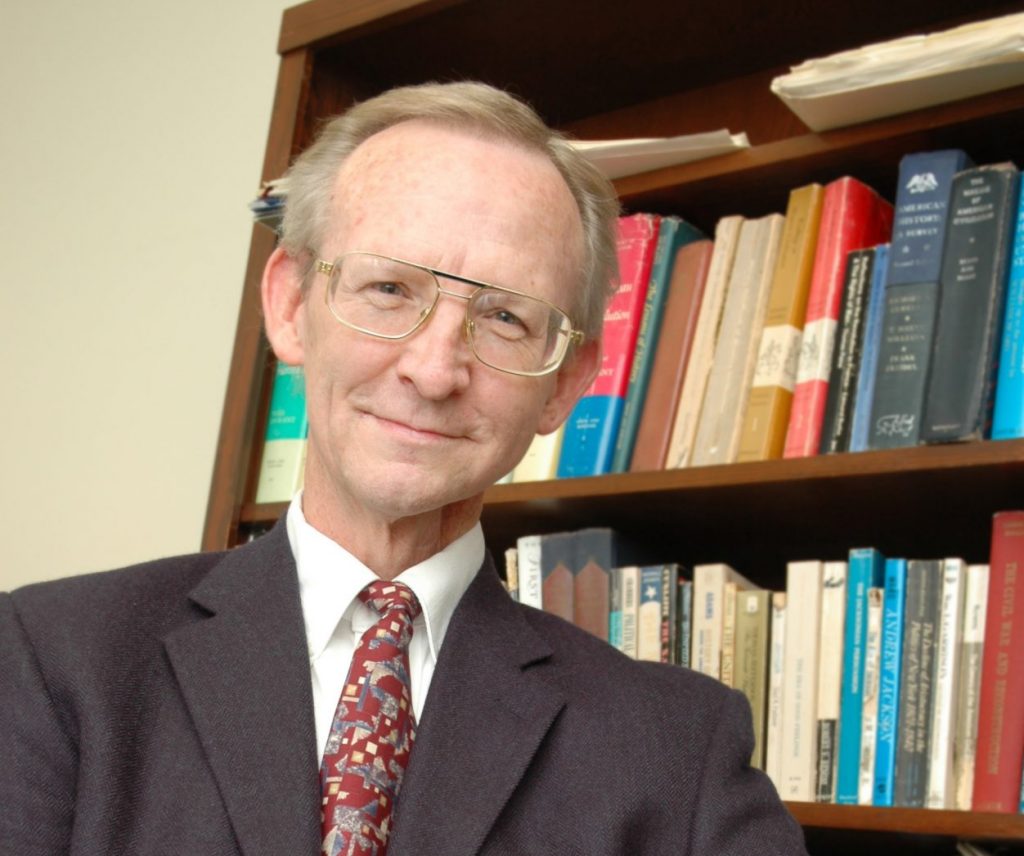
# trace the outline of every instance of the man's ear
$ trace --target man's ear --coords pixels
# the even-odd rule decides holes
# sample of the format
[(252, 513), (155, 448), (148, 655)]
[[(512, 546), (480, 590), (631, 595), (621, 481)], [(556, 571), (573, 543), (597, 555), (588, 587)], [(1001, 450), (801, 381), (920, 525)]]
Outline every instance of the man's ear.
[(537, 430), (538, 434), (547, 434), (557, 429), (568, 416), (578, 400), (588, 389), (596, 376), (601, 364), (602, 353), (600, 340), (586, 342), (575, 349), (557, 373), (555, 386), (544, 407)]
[(273, 251), (265, 267), (261, 284), (262, 306), (267, 337), (278, 359), (289, 365), (301, 365), (304, 361), (304, 339), (302, 327), (302, 317), (304, 306), (302, 287), (302, 274), (299, 263), (279, 247)]

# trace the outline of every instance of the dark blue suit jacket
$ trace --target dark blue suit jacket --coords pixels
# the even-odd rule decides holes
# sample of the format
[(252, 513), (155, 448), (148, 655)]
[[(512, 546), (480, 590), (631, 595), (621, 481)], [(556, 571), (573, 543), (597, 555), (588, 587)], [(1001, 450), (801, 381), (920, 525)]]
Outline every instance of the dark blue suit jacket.
[[(20, 856), (79, 854), (314, 856), (319, 848), (319, 791), (309, 664), (294, 563), (281, 523), (267, 536), (227, 554), (201, 554), (28, 587), (0, 597), (0, 852)], [(453, 615), (434, 675), (399, 802), (388, 856), (687, 854), (803, 854), (803, 836), (765, 776), (745, 763), (753, 748), (749, 710), (741, 695), (682, 668), (632, 662), (592, 636), (556, 618), (509, 600), (488, 558)]]

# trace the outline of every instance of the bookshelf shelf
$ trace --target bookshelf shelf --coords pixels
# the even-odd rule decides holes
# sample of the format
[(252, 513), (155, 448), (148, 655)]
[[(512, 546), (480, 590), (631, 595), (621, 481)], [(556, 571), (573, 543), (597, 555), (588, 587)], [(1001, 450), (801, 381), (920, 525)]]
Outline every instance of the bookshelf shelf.
[[(621, 179), (615, 183), (626, 210), (679, 214), (710, 234), (720, 216), (739, 213), (753, 218), (784, 209), (791, 188), (850, 174), (888, 194), (894, 186), (901, 155), (930, 148), (965, 147), (979, 163), (1011, 159), (1024, 150), (1024, 86), (818, 135), (809, 131), (768, 89), (772, 77), (804, 59), (876, 41), (1019, 11), (1019, 5), (998, 0), (904, 0), (863, 0), (854, 6), (795, 0), (768, 8), (749, 0), (727, 0), (702, 6), (699, 14), (674, 0), (589, 4), (583, 18), (577, 4), (561, 0), (315, 0), (285, 11), (279, 44), (281, 60), (262, 179), (280, 176), (294, 153), (309, 143), (321, 119), (399, 83), (470, 78), (485, 80), (525, 96), (549, 121), (583, 138), (673, 135), (725, 128), (747, 132), (753, 147), (736, 154)], [(1024, 440), (930, 447), (498, 486), (486, 492), (482, 523), (491, 549), (498, 555), (521, 535), (608, 524), (646, 547), (653, 561), (729, 562), (766, 587), (782, 588), (787, 560), (842, 558), (851, 547), (873, 546), (890, 555), (958, 555), (975, 562), (986, 561), (993, 511), (1024, 505)], [(254, 226), (203, 539), (204, 549), (225, 549), (277, 520), (286, 506), (253, 503), (273, 368), (261, 330), (258, 282), (274, 241), (268, 229)], [(792, 803), (789, 808), (808, 831), (810, 852), (952, 853), (956, 838), (1000, 840), (1004, 849), (1024, 852), (1024, 821), (1018, 816)]]

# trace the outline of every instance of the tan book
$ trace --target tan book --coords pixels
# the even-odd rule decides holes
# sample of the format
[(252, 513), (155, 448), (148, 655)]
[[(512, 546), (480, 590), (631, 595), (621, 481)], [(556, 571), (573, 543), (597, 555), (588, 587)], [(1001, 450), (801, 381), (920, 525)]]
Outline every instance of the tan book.
[(816, 801), (833, 803), (835, 799), (838, 754), (838, 735), (843, 663), (843, 651), (847, 590), (847, 563), (843, 561), (824, 562), (823, 574), (819, 644), (817, 718), (817, 752)]
[(738, 594), (736, 602), (735, 641), (735, 674), (734, 687), (745, 695), (751, 707), (755, 744), (750, 764), (760, 769), (765, 769), (766, 716), (767, 711), (770, 625), (771, 627), (772, 592), (761, 589)]
[(722, 627), (722, 644), (720, 674), (720, 680), (724, 685), (735, 688), (736, 616), (738, 587), (736, 581), (727, 581), (723, 590)]
[(517, 549), (513, 547), (505, 550), (505, 567), (506, 571), (505, 582), (505, 586), (512, 598), (518, 601), (519, 597), (518, 566), (518, 558)]
[(758, 219), (745, 221), (741, 229), (710, 373), (693, 446), (692, 465), (724, 464), (734, 461), (738, 452), (742, 420), (753, 377), (759, 338), (763, 326), (784, 220), (781, 214), (772, 214)]
[(723, 563), (696, 565), (693, 570), (692, 621), (692, 642), (691, 667), (697, 671), (717, 679), (721, 679), (721, 659), (725, 590), (727, 581), (735, 583), (740, 591), (756, 588), (753, 583), (734, 569)]
[(782, 788), (782, 776), (781, 772), (783, 739), (782, 724), (782, 713), (785, 670), (786, 604), (786, 591), (772, 593), (771, 606), (768, 694), (765, 733), (765, 771), (779, 792)]
[(741, 226), (745, 219), (735, 215), (722, 218), (716, 225), (714, 247), (686, 372), (673, 423), (671, 439), (665, 465), (666, 470), (690, 465), (693, 444), (713, 358), (727, 289), (732, 271)]
[(549, 480), (556, 478), (559, 458), (564, 430), (564, 423), (553, 432), (543, 435), (539, 434), (535, 436), (524, 456), (512, 471), (510, 480), (514, 483)]
[(769, 302), (759, 346), (755, 372), (741, 430), (737, 461), (753, 461), (775, 459), (782, 456), (796, 376), (801, 337), (810, 286), (822, 207), (823, 187), (815, 183), (794, 190), (790, 193), (777, 263), (774, 271)]

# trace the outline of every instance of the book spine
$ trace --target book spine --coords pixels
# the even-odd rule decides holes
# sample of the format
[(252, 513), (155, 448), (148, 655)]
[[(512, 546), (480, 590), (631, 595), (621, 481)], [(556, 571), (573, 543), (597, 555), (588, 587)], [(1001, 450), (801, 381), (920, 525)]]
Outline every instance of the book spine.
[(657, 215), (637, 214), (618, 219), (618, 249), (620, 285), (605, 311), (602, 338), (602, 363), (597, 376), (590, 388), (575, 406), (566, 423), (558, 469), (559, 478), (599, 475), (610, 471), (646, 296), (659, 222)]
[(517, 547), (520, 602), (539, 609), (543, 608), (541, 565), (541, 535), (530, 535), (517, 538)]
[(536, 435), (523, 458), (512, 471), (512, 482), (517, 483), (549, 480), (557, 477), (557, 470), (564, 429), (564, 424), (550, 434)]
[(819, 453), (826, 454), (848, 451), (850, 428), (855, 390), (856, 373), (860, 363), (863, 334), (872, 277), (875, 253), (874, 248), (854, 251), (848, 254), (842, 304), (829, 380)]
[(934, 681), (935, 643), (941, 585), (942, 562), (930, 560), (912, 560), (908, 562), (903, 651), (904, 657), (903, 681), (901, 685), (894, 804), (905, 807), (924, 807), (927, 789), (930, 748), (931, 707)]
[(950, 196), (954, 175), (971, 163), (960, 149), (907, 155), (900, 163), (893, 232), (886, 279), (883, 319), (867, 447), (877, 449), (916, 445), (919, 438), (933, 333)]
[(787, 564), (787, 626), (785, 646), (785, 680), (783, 688), (782, 727), (783, 737), (781, 771), (782, 786), (780, 794), (784, 800), (814, 801), (817, 754), (815, 750), (816, 712), (823, 566), (821, 561), (796, 561)]
[(882, 654), (879, 684), (878, 724), (876, 742), (875, 777), (872, 804), (876, 806), (892, 806), (894, 802), (894, 791), (896, 756), (898, 740), (898, 716), (902, 678), (903, 655), (902, 651), (906, 585), (906, 559), (894, 558), (885, 560), (885, 573), (882, 626)]
[(622, 579), (622, 572), (620, 567), (612, 567), (609, 582), (609, 606), (608, 629), (608, 642), (619, 651), (623, 651), (622, 628), (623, 600)]
[(1019, 792), (1024, 754), (1024, 672), (1016, 661), (1024, 647), (1024, 586), (1021, 579), (1021, 569), (1024, 565), (1024, 511), (1000, 512), (994, 516), (990, 561), (990, 574), (981, 683), (975, 776), (972, 806), (975, 811), (1014, 813), (1019, 805)]
[(1024, 437), (1024, 194), (1019, 194), (1016, 228), (1013, 245), (1002, 332), (992, 433), (992, 439), (1010, 439)]
[(618, 564), (617, 533), (608, 527), (590, 527), (573, 533), (572, 554), (569, 558), (573, 573), (573, 620), (576, 625), (604, 640), (608, 639), (610, 583), (611, 569)]
[(817, 718), (817, 758), (816, 801), (834, 803), (836, 794), (836, 778), (843, 656), (844, 629), (847, 595), (847, 562), (827, 562), (823, 564), (822, 601), (819, 644)]
[(635, 660), (638, 656), (638, 627), (639, 589), (640, 585), (639, 574), (639, 567), (631, 565), (620, 567), (622, 581), (623, 597), (622, 622), (622, 652)]
[(867, 627), (868, 592), (871, 587), (883, 585), (885, 560), (877, 550), (870, 548), (857, 548), (850, 551), (848, 572), (845, 635), (843, 647), (841, 715), (839, 730), (839, 753), (836, 794), (836, 802), (842, 804), (857, 804), (859, 799), (859, 776), (861, 756), (863, 689)]
[(696, 671), (717, 679), (720, 677), (721, 635), (722, 626), (721, 613), (726, 571), (724, 565), (719, 564), (695, 565), (693, 572), (693, 644), (691, 660), (691, 667)]
[(657, 662), (661, 661), (662, 592), (662, 565), (640, 567), (639, 600), (637, 631), (637, 659)]
[(1020, 175), (1013, 164), (996, 164), (959, 173), (954, 179), (941, 278), (940, 295), (921, 435), (921, 441), (931, 443), (982, 439), (989, 432), (1006, 282)]
[(824, 191), (819, 183), (792, 190), (789, 196), (784, 226), (749, 397), (741, 431), (737, 461), (749, 461), (781, 458), (795, 384), (800, 343), (806, 312)]
[(665, 466), (672, 435), (672, 429), (684, 382), (697, 327), (705, 286), (714, 246), (710, 240), (704, 239), (682, 246), (676, 254), (662, 326), (665, 334), (659, 338), (630, 466), (631, 471), (661, 470)]
[(841, 301), (846, 257), (850, 251), (865, 248), (886, 240), (891, 226), (892, 208), (866, 186), (848, 176), (830, 183), (826, 188), (820, 230), (798, 368), (797, 380), (784, 451), (785, 458), (803, 457), (816, 454), (819, 447), (832, 354)]
[(783, 721), (782, 715), (785, 668), (786, 607), (786, 592), (773, 592), (771, 599), (768, 695), (766, 709), (765, 742), (765, 771), (778, 791), (783, 784), (782, 773)]
[(885, 276), (888, 263), (889, 244), (880, 244), (875, 247), (875, 261), (873, 266), (869, 300), (864, 330), (860, 365), (858, 369), (856, 390), (849, 448), (851, 452), (867, 450), (872, 402), (881, 336), (885, 293)]
[(259, 503), (289, 502), (302, 484), (308, 423), (306, 408), (304, 373), (301, 366), (291, 366), (279, 361), (276, 365), (255, 501)]
[(519, 602), (518, 561), (518, 553), (516, 548), (512, 547), (505, 550), (504, 554), (505, 562), (505, 581), (507, 590), (512, 600)]
[(669, 469), (686, 467), (690, 465), (697, 428), (718, 336), (727, 289), (736, 255), (736, 249), (743, 217), (729, 216), (718, 221), (715, 232), (714, 249), (709, 268), (691, 353), (673, 424), (669, 449), (665, 467)]
[(751, 707), (755, 744), (751, 759), (751, 765), (764, 770), (765, 729), (768, 665), (769, 651), (768, 651), (771, 592), (764, 590), (739, 593), (736, 614), (736, 674), (735, 687), (745, 695)]
[(938, 630), (936, 641), (936, 675), (931, 715), (931, 747), (925, 807), (942, 809), (953, 808), (953, 754), (956, 701), (960, 691), (957, 684), (962, 633), (962, 618), (966, 564), (963, 560), (950, 558), (943, 562)]
[(641, 414), (647, 394), (655, 355), (659, 342), (674, 261), (680, 243), (700, 237), (700, 233), (677, 217), (663, 217), (660, 222), (641, 319), (627, 385), (622, 415), (611, 466), (611, 472), (624, 472), (628, 470), (636, 439)]
[(984, 564), (968, 566), (966, 583), (959, 684), (960, 691), (958, 696), (954, 745), (954, 808), (965, 811), (971, 810), (977, 744), (979, 701), (989, 580), (989, 566)]
[(877, 741), (882, 638), (882, 624), (884, 588), (871, 586), (868, 591), (867, 633), (864, 660), (863, 699), (861, 720), (862, 728), (860, 744), (861, 750), (858, 791), (858, 805), (872, 805)]
[(728, 580), (723, 587), (722, 608), (722, 635), (719, 680), (728, 687), (735, 687), (735, 643), (736, 607), (738, 588), (736, 583)]
[(690, 656), (692, 643), (692, 604), (693, 586), (692, 581), (679, 577), (678, 584), (678, 602), (677, 607), (678, 625), (675, 664), (689, 668), (691, 664)]
[(662, 566), (660, 661), (666, 663), (671, 663), (674, 659), (677, 614), (676, 596), (680, 571), (678, 565), (670, 563)]
[(540, 558), (542, 607), (545, 611), (571, 622), (575, 620), (574, 597), (575, 534), (570, 532), (544, 534), (540, 538)]

